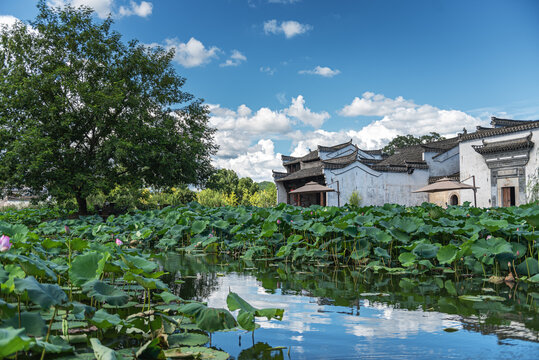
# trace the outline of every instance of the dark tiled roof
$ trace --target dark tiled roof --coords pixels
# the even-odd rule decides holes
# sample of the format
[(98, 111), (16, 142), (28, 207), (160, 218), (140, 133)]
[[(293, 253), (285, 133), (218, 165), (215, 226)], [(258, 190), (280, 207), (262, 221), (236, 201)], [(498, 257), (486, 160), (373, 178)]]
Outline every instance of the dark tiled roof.
[(450, 180), (459, 181), (460, 181), (460, 173), (458, 172), (455, 173), (450, 175), (440, 176), (433, 176), (429, 177), (428, 184), (431, 184), (443, 178), (449, 178)]
[(316, 160), (320, 159), (319, 158), (318, 152), (319, 151), (315, 150), (308, 153), (308, 154), (302, 157), (294, 157), (293, 160), (288, 161), (283, 163), (283, 165), (288, 165), (295, 164), (301, 162), (306, 162)]
[(352, 144), (352, 140), (351, 138), (348, 142), (332, 146), (324, 146), (318, 145), (318, 150), (321, 152), (331, 152), (336, 151), (342, 149), (351, 144)]
[(296, 157), (284, 155), (281, 155), (281, 158), (283, 162), (287, 162), (297, 160), (298, 158)]
[(317, 167), (308, 168), (299, 170), (290, 174), (287, 174), (287, 176), (280, 178), (275, 178), (275, 181), (284, 181), (300, 179), (310, 177), (319, 176), (323, 175), (323, 171), (322, 166), (315, 166)]
[(397, 149), (395, 154), (391, 155), (379, 163), (378, 165), (382, 166), (389, 165), (389, 166), (394, 165), (406, 165), (406, 161), (422, 162), (423, 160), (422, 156), (423, 152), (423, 149), (421, 145), (416, 145), (398, 149)]
[(494, 153), (499, 152), (516, 150), (529, 149), (533, 148), (534, 144), (531, 140), (531, 134), (527, 136), (522, 138), (508, 140), (491, 142), (486, 142), (484, 139), (482, 145), (472, 145), (475, 151), (481, 154)]
[(495, 127), (508, 127), (525, 124), (529, 122), (529, 120), (519, 120), (505, 119), (499, 118), (492, 116), (491, 119), (491, 125)]
[(272, 170), (274, 180), (275, 179), (279, 179), (284, 177), (288, 175), (287, 173), (283, 172), (279, 172)]
[(365, 150), (361, 149), (362, 152), (372, 155), (381, 155), (383, 154), (382, 149), (370, 150)]
[(459, 138), (457, 137), (453, 137), (455, 138), (452, 138), (431, 142), (425, 144), (421, 144), (421, 145), (425, 150), (433, 152), (438, 152), (442, 153), (445, 152), (458, 145)]
[(517, 121), (521, 123), (520, 124), (512, 126), (501, 127), (488, 129), (482, 129), (473, 133), (462, 134), (458, 137), (460, 141), (465, 141), (484, 138), (494, 136), (508, 134), (516, 132), (529, 130), (539, 128), (539, 120), (534, 121)]
[(357, 148), (354, 152), (348, 155), (343, 156), (336, 158), (325, 160), (322, 161), (322, 162), (326, 168), (336, 168), (336, 166), (340, 167), (344, 167), (357, 160), (358, 149), (357, 151)]

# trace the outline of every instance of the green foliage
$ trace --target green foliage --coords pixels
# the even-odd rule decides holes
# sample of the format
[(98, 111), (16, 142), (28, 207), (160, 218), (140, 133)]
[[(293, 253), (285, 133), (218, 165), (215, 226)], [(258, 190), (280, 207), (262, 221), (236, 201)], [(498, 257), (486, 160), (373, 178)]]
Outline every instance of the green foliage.
[(443, 140), (446, 138), (435, 132), (431, 132), (427, 135), (423, 135), (419, 137), (414, 136), (409, 134), (405, 135), (398, 135), (393, 139), (382, 149), (384, 153), (390, 154), (390, 155), (394, 154), (397, 149), (406, 147), (414, 145), (418, 145), (436, 141)]
[(43, 0), (38, 3), (38, 15), (31, 24), (32, 29), (21, 23), (0, 32), (1, 56), (0, 81), (0, 182), (1, 188), (28, 188), (35, 194), (43, 196), (51, 195), (60, 200), (75, 197), (80, 213), (87, 213), (87, 197), (102, 191), (105, 195), (119, 185), (139, 189), (144, 184), (160, 187), (202, 183), (212, 171), (211, 157), (217, 149), (213, 141), (214, 130), (208, 126), (208, 108), (192, 95), (181, 90), (186, 80), (177, 75), (172, 64), (174, 53), (159, 47), (147, 47), (135, 41), (123, 42), (120, 34), (112, 30), (112, 18), (98, 23), (89, 8), (51, 8)]
[(362, 201), (361, 197), (358, 192), (356, 190), (352, 192), (349, 198), (347, 203), (352, 206), (357, 207), (359, 207), (360, 206)]

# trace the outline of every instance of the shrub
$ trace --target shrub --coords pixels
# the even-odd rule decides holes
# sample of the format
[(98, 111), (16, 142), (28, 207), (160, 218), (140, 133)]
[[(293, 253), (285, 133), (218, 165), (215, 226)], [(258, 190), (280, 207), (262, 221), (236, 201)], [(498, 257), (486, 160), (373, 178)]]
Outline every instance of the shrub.
[(361, 205), (362, 199), (357, 190), (354, 190), (351, 194), (349, 198), (347, 203), (352, 206), (358, 207)]

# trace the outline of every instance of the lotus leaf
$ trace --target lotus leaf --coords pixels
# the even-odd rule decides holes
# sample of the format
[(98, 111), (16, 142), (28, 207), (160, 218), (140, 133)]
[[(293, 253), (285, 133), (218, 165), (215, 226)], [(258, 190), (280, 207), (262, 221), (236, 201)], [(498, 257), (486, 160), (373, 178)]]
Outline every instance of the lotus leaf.
[(413, 266), (416, 262), (417, 257), (416, 256), (415, 254), (408, 252), (403, 252), (405, 253), (401, 253), (398, 258), (399, 261), (403, 266), (408, 267)]
[(188, 358), (190, 357), (202, 360), (225, 360), (229, 359), (230, 355), (224, 351), (216, 350), (212, 348), (202, 347), (183, 347), (181, 348), (177, 348), (166, 350), (164, 353), (167, 358)]
[(85, 282), (97, 279), (100, 277), (104, 270), (105, 264), (110, 256), (110, 253), (101, 254), (94, 252), (88, 252), (84, 254), (76, 256), (73, 261), (69, 274), (71, 282), (77, 286), (82, 286)]
[(168, 304), (173, 301), (183, 301), (183, 299), (167, 291), (163, 291), (162, 293), (158, 294), (163, 300), (166, 304)]
[(427, 259), (431, 259), (435, 257), (438, 251), (438, 247), (436, 245), (425, 243), (419, 243), (414, 248), (412, 252), (417, 256), (420, 258)]
[(457, 247), (451, 244), (443, 246), (437, 251), (436, 257), (438, 260), (440, 264), (450, 264), (456, 259), (458, 251)]
[(237, 324), (230, 312), (224, 309), (210, 308), (200, 303), (191, 303), (183, 306), (177, 311), (195, 319), (196, 325), (201, 329), (210, 332), (225, 330), (235, 328)]
[(28, 349), (33, 342), (34, 341), (24, 335), (24, 329), (20, 329), (18, 330), (10, 327), (4, 329), (0, 327), (0, 359), (8, 356), (20, 351)]
[(30, 300), (34, 303), (45, 309), (49, 308), (51, 306), (61, 305), (67, 302), (68, 298), (65, 292), (57, 284), (41, 284), (33, 277), (28, 277), (24, 279), (14, 279), (15, 288), (18, 293), (23, 293), (26, 291)]
[(35, 346), (34, 344), (33, 349), (45, 349), (46, 353), (57, 353), (72, 352), (74, 348), (66, 341), (60, 337), (54, 336), (50, 336), (48, 343), (42, 340), (36, 339)]
[(0, 319), (6, 319), (11, 317), (15, 314), (17, 313), (16, 306), (12, 304), (6, 302), (2, 299), (0, 299)]
[(506, 299), (502, 297), (498, 296), (490, 295), (462, 295), (458, 298), (462, 300), (477, 302), (490, 301), (505, 301)]
[(130, 297), (123, 291), (117, 288), (102, 281), (98, 280), (93, 280), (88, 282), (87, 282), (82, 286), (82, 290), (90, 297), (94, 297), (97, 301), (104, 302), (110, 305), (117, 306), (121, 306), (127, 303)]
[(111, 349), (105, 346), (103, 346), (99, 340), (95, 338), (91, 338), (93, 339), (90, 339), (91, 345), (94, 351), (94, 354), (97, 360), (114, 360), (123, 358), (118, 354), (118, 353)]
[(391, 258), (387, 251), (387, 250), (384, 249), (379, 247), (376, 247), (374, 250), (374, 255), (375, 255), (380, 258), (390, 259)]
[(96, 311), (92, 319), (89, 320), (89, 322), (95, 325), (99, 328), (103, 329), (107, 329), (113, 326), (120, 325), (124, 325), (124, 321), (116, 314), (110, 314), (103, 309), (99, 309), (101, 310)]
[(168, 343), (170, 347), (189, 346), (197, 346), (206, 344), (209, 340), (208, 336), (204, 334), (195, 333), (191, 332), (187, 332), (185, 333), (181, 333), (175, 334), (168, 336)]
[(526, 257), (520, 264), (516, 266), (516, 269), (517, 273), (521, 275), (525, 275), (530, 277), (534, 275), (539, 273), (539, 264), (536, 258)]
[(140, 256), (125, 255), (121, 255), (121, 257), (131, 271), (137, 274), (141, 274), (141, 271), (147, 274), (151, 273), (157, 269), (158, 264), (152, 261), (146, 259)]
[(45, 335), (47, 331), (47, 326), (42, 318), (39, 313), (31, 312), (21, 312), (20, 317), (20, 327), (19, 324), (19, 316), (20, 315), (16, 314), (9, 319), (5, 320), (1, 325), (2, 328), (8, 327), (19, 328), (24, 328), (26, 335), (34, 337), (41, 337)]

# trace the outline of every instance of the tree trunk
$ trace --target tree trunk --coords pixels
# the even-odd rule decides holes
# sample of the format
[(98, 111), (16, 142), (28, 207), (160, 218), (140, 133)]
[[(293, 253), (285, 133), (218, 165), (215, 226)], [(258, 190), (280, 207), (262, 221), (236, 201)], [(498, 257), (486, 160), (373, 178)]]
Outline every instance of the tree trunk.
[(79, 194), (76, 194), (76, 198), (78, 206), (78, 211), (79, 215), (87, 215), (88, 213), (87, 203), (86, 198)]

